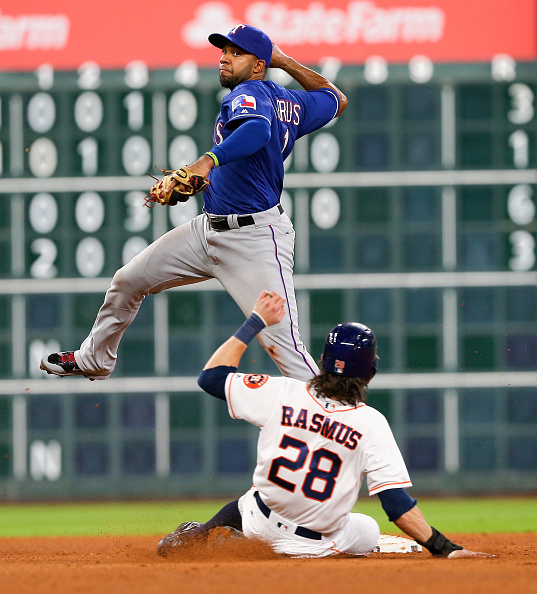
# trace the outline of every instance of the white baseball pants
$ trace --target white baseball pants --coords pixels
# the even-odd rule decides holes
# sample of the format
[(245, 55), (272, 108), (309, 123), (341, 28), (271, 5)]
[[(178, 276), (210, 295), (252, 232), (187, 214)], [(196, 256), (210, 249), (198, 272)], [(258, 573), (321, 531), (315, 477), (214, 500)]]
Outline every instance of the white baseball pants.
[(254, 496), (256, 488), (254, 487), (239, 499), (239, 508), (242, 518), (242, 526), (245, 536), (262, 540), (270, 544), (276, 553), (297, 557), (325, 557), (343, 553), (352, 555), (361, 556), (370, 553), (377, 544), (380, 534), (379, 526), (374, 519), (364, 514), (352, 513), (348, 514), (348, 521), (343, 528), (332, 533), (323, 535), (321, 540), (315, 540), (294, 534), (297, 526), (271, 511), (268, 519), (261, 511)]

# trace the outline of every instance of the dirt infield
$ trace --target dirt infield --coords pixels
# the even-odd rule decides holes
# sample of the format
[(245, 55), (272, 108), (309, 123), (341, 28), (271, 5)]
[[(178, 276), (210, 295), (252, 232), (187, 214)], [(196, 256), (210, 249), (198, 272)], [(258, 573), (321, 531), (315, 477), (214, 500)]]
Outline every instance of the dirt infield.
[(498, 558), (452, 560), (432, 558), (428, 552), (404, 554), (371, 554), (368, 558), (293, 559), (276, 557), (264, 544), (241, 540), (219, 542), (193, 548), (165, 560), (155, 554), (156, 537), (116, 537), (0, 538), (0, 592), (4, 594), (93, 593), (112, 594), (135, 593), (267, 593), (299, 594), (313, 592), (344, 594), (353, 592), (383, 594), (409, 591), (428, 594), (432, 592), (463, 593), (537, 592), (537, 533), (481, 535), (449, 535), (467, 548), (496, 554)]

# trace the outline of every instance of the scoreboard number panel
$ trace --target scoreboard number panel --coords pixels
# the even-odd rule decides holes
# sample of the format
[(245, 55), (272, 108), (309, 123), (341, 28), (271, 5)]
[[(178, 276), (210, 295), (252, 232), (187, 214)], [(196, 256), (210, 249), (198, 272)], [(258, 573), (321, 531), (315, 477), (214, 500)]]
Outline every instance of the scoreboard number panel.
[[(289, 181), (282, 197), (296, 224), (306, 226), (307, 241), (297, 240), (297, 270), (302, 274), (452, 271), (534, 271), (536, 262), (535, 184), (530, 175), (517, 181), (516, 171), (531, 173), (536, 164), (537, 134), (535, 111), (536, 84), (523, 64), (501, 69), (498, 64), (438, 67), (425, 60), (414, 60), (403, 68), (371, 60), (359, 68), (326, 63), (351, 101), (345, 115), (298, 144), (286, 167)], [(15, 154), (16, 144), (2, 158), (5, 179), (43, 180), (43, 190), (23, 194), (26, 223), (24, 233), (24, 277), (31, 279), (108, 278), (165, 230), (186, 221), (200, 212), (200, 198), (158, 215), (144, 207), (143, 198), (152, 181), (142, 179), (156, 165), (170, 167), (193, 161), (208, 143), (222, 92), (212, 71), (202, 71), (187, 63), (172, 71), (151, 71), (141, 62), (132, 63), (123, 71), (104, 71), (89, 61), (73, 72), (56, 72), (45, 66), (26, 76), (19, 92), (4, 88), (0, 97), (1, 137), (8, 140), (20, 131), (22, 154)], [(449, 183), (413, 183), (413, 176), (435, 171), (452, 173)], [(337, 182), (348, 173), (368, 175), (377, 172), (392, 175), (387, 186), (379, 175), (371, 182)], [(514, 183), (480, 182), (471, 179), (487, 172), (511, 172)], [(330, 174), (334, 184), (302, 188), (300, 181), (310, 174)], [(451, 237), (446, 236), (446, 208), (451, 205)], [(4, 244), (6, 254), (13, 243), (6, 228)], [(304, 200), (307, 204), (308, 220), (301, 219)], [(5, 278), (13, 272), (4, 265)], [(461, 184), (459, 173), (469, 174)]]
[[(523, 432), (531, 455), (537, 457), (532, 411), (537, 410), (533, 371), (537, 362), (537, 316), (535, 308), (537, 277), (537, 80), (532, 63), (496, 60), (491, 64), (434, 64), (423, 56), (399, 66), (372, 57), (362, 66), (349, 66), (328, 59), (320, 67), (350, 99), (344, 116), (298, 142), (285, 164), (286, 179), (281, 201), (296, 227), (295, 274), (302, 333), (315, 357), (321, 352), (327, 330), (342, 319), (358, 319), (376, 328), (383, 367), (370, 403), (383, 411), (401, 437), (401, 446), (411, 468), (421, 470), (431, 489), (439, 488), (435, 477), (479, 469), (504, 473), (507, 461), (516, 470), (528, 470), (516, 455), (513, 434)], [(230, 426), (215, 403), (196, 392), (196, 372), (242, 316), (218, 285), (208, 282), (148, 298), (122, 343), (113, 383), (101, 382), (99, 395), (42, 376), (38, 362), (44, 353), (76, 347), (89, 331), (113, 273), (168, 230), (201, 213), (201, 196), (172, 208), (145, 208), (144, 198), (160, 168), (174, 168), (193, 161), (212, 144), (213, 127), (223, 93), (215, 69), (203, 70), (191, 61), (169, 70), (152, 70), (137, 60), (122, 70), (104, 70), (91, 61), (72, 71), (57, 71), (45, 64), (33, 72), (0, 74), (0, 377), (30, 387), (30, 396), (17, 389), (0, 396), (0, 411), (9, 410), (9, 423), (0, 415), (0, 453), (14, 457), (0, 468), (0, 481), (12, 476), (44, 494), (75, 488), (79, 478), (89, 478), (100, 488), (147, 494), (153, 487), (138, 477), (152, 477), (160, 495), (186, 488), (185, 475), (217, 492), (217, 476), (246, 477), (255, 450), (248, 428)], [(525, 401), (530, 425), (502, 414), (516, 401)], [(273, 372), (269, 358), (254, 344), (248, 358), (263, 372)], [(469, 400), (487, 392), (488, 417), (482, 418)], [(481, 373), (475, 387), (463, 383), (471, 373)], [(445, 373), (453, 384), (443, 389), (436, 378)], [(509, 388), (497, 387), (505, 373), (515, 384)], [(505, 436), (497, 436), (498, 423), (505, 423)], [(27, 435), (24, 444), (14, 435)]]
[(461, 153), (461, 166), (466, 167), (476, 166), (524, 169), (537, 166), (537, 141), (534, 124), (535, 116), (535, 83), (518, 83), (507, 84), (493, 86), (468, 84), (461, 87), (459, 95), (460, 125), (459, 138)]
[[(41, 91), (23, 98), (25, 117), (23, 133), (28, 156), (26, 172), (35, 177), (68, 176), (74, 175), (91, 176), (106, 174), (141, 175), (151, 167), (151, 124), (150, 113), (145, 112), (143, 96), (139, 92), (119, 93), (100, 93), (96, 91), (83, 91), (79, 93), (54, 93)], [(112, 129), (118, 134), (111, 134)]]
[(27, 243), (28, 263), (27, 276), (37, 279), (54, 278), (59, 276), (88, 278), (113, 275), (116, 270), (129, 261), (152, 241), (151, 213), (144, 205), (144, 192), (134, 190), (121, 193), (86, 191), (79, 193), (57, 193), (41, 192), (27, 196), (25, 203), (28, 215), (26, 239)]

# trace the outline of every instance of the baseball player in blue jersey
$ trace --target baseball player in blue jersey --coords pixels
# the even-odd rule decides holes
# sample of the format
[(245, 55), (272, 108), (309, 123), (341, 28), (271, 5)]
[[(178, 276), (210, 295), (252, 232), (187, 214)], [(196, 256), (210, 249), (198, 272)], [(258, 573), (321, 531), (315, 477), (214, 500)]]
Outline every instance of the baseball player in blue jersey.
[[(369, 494), (378, 496), (390, 520), (414, 540), (415, 547), (424, 547), (436, 556), (455, 558), (493, 556), (467, 550), (453, 542), (427, 523), (416, 502), (405, 490), (411, 483), (406, 467), (387, 421), (381, 413), (366, 404), (367, 386), (377, 371), (378, 362), (376, 337), (370, 328), (358, 323), (339, 324), (328, 335), (321, 361), (322, 371), (307, 382), (290, 378), (238, 373), (237, 368), (248, 343), (266, 326), (277, 325), (285, 314), (286, 300), (273, 292), (263, 291), (254, 306), (253, 313), (235, 334), (216, 350), (199, 376), (198, 383), (208, 393), (227, 402), (229, 416), (246, 420), (260, 428), (252, 488), (239, 499), (228, 504), (206, 523), (185, 522), (158, 543), (157, 552), (163, 556), (192, 542), (205, 539), (213, 528), (222, 527), (269, 543), (275, 552), (298, 557), (324, 557), (339, 554), (364, 555), (383, 545), (379, 537), (379, 526), (373, 518), (351, 511), (357, 499), (362, 479), (366, 477)], [(408, 543), (407, 539), (394, 537)]]
[[(204, 212), (187, 223), (168, 232), (149, 246), (116, 273), (91, 331), (78, 350), (50, 354), (42, 359), (41, 368), (48, 373), (61, 376), (82, 375), (92, 380), (107, 378), (113, 370), (121, 337), (136, 315), (143, 298), (170, 288), (216, 278), (236, 302), (245, 315), (249, 315), (261, 289), (268, 287), (285, 297), (285, 314), (280, 322), (262, 331), (258, 338), (283, 375), (306, 380), (319, 371), (300, 338), (293, 277), (294, 228), (280, 204), (284, 173), (284, 163), (297, 139), (323, 126), (342, 113), (348, 103), (345, 95), (328, 80), (282, 53), (261, 30), (247, 25), (237, 25), (227, 35), (211, 34), (208, 41), (222, 50), (219, 65), (220, 84), (231, 91), (223, 100), (214, 131), (214, 145), (188, 168), (199, 178), (210, 182), (199, 185), (203, 190)], [(166, 194), (166, 204), (175, 205), (178, 199), (168, 200), (170, 195), (187, 189), (176, 174), (153, 186), (151, 196)], [(268, 65), (285, 70), (304, 90), (289, 90), (265, 79)]]

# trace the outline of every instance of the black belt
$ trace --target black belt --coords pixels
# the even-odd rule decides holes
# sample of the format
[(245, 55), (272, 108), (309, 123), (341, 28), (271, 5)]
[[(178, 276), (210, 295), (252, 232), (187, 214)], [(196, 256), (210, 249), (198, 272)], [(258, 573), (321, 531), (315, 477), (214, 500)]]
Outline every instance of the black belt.
[[(314, 540), (322, 540), (322, 534), (318, 532), (299, 526), (297, 526), (295, 532), (296, 535), (306, 538)], [(262, 500), (257, 490), (254, 494), (258, 507), (265, 517), (269, 518), (272, 513), (270, 509)]]
[[(228, 222), (228, 217), (224, 215), (223, 216), (217, 215), (208, 215), (209, 222), (213, 230), (220, 231), (225, 231), (231, 229)], [(237, 215), (237, 223), (239, 227), (242, 227), (255, 224), (254, 216), (250, 215)], [(283, 207), (279, 204), (277, 204), (280, 214), (283, 213)]]

